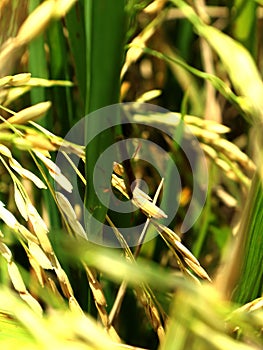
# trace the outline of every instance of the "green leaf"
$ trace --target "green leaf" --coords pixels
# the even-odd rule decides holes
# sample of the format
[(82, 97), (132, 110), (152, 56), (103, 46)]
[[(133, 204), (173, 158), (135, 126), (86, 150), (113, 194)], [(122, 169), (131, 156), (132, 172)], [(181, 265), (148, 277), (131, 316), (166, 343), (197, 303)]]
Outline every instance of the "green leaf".
[[(111, 105), (119, 101), (120, 87), (120, 73), (123, 59), (124, 49), (124, 40), (126, 31), (125, 27), (125, 0), (117, 1), (113, 7), (111, 0), (88, 0), (84, 4), (86, 39), (86, 64), (87, 68), (86, 83), (86, 91), (85, 112), (88, 114), (103, 107)], [(93, 175), (97, 160), (101, 153), (115, 141), (116, 130), (108, 130), (104, 132), (96, 137), (86, 148), (86, 177), (87, 183), (85, 197), (85, 204), (90, 213), (97, 219), (98, 225), (87, 228), (89, 234), (96, 235), (101, 234), (101, 230), (107, 211), (107, 207), (101, 204), (95, 192), (93, 184)], [(87, 123), (85, 132), (86, 140), (93, 138), (97, 134), (100, 129), (100, 121), (95, 118), (89, 117)], [(104, 193), (104, 203), (109, 202), (109, 194)], [(102, 174), (98, 181), (105, 181)], [(105, 166), (112, 167), (110, 163)]]
[(233, 30), (233, 37), (245, 46), (250, 52), (254, 58), (256, 58), (257, 44), (257, 12), (258, 6), (255, 1), (235, 0), (234, 5), (233, 3), (232, 9), (234, 13), (235, 19), (234, 17)]
[(263, 236), (262, 232), (263, 220), (263, 190), (262, 183), (257, 174), (256, 174), (254, 178), (246, 204), (241, 223), (239, 235), (239, 241), (237, 258), (234, 262), (240, 269), (239, 275), (234, 288), (233, 299), (236, 302), (240, 304), (244, 304), (261, 296), (263, 291), (263, 287), (262, 283), (263, 277)]

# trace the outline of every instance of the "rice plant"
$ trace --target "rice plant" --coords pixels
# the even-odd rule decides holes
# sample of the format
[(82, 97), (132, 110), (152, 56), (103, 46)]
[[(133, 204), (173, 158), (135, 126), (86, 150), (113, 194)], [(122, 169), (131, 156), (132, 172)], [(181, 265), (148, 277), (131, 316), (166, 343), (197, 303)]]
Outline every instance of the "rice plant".
[[(261, 349), (263, 345), (262, 280), (263, 243), (262, 140), (263, 97), (261, 28), (262, 22), (262, 2), (236, 0), (226, 5), (223, 1), (194, 1), (190, 3), (180, 0), (121, 0), (114, 2), (107, 0), (32, 0), (24, 1), (9, 0), (0, 2), (0, 234), (0, 345), (6, 349), (51, 349), (176, 349)], [(98, 164), (100, 159), (109, 173), (105, 178)], [(134, 209), (121, 212), (120, 205)], [(171, 214), (173, 205), (177, 208), (175, 215)], [(190, 158), (197, 152), (201, 158)], [(116, 142), (117, 148), (107, 153)]]

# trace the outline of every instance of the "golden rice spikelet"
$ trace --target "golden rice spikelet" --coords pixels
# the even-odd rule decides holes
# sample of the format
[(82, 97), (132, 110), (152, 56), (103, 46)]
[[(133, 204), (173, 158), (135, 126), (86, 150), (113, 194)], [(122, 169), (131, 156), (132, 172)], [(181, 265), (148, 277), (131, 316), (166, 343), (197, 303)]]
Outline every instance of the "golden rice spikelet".
[(114, 162), (113, 165), (113, 170), (116, 174), (120, 176), (124, 176), (124, 171), (125, 173), (123, 165), (119, 164), (121, 163)]
[(31, 294), (28, 292), (26, 287), (19, 270), (15, 263), (12, 259), (12, 254), (10, 250), (4, 243), (0, 242), (0, 252), (1, 254), (7, 262), (7, 267), (9, 276), (15, 290), (19, 293), (21, 298), (37, 313), (40, 315), (42, 314), (42, 309), (40, 305), (37, 300), (33, 298)]
[(38, 231), (41, 230), (46, 233), (48, 232), (48, 228), (46, 224), (42, 218), (39, 214), (35, 207), (33, 206), (31, 202), (27, 202), (27, 210), (30, 222), (33, 225), (34, 231)]
[(28, 259), (31, 266), (39, 283), (41, 287), (44, 287), (43, 269), (42, 268), (33, 256), (28, 253)]
[[(12, 88), (10, 88), (0, 91), (0, 101), (4, 106), (8, 106), (12, 104), (12, 102), (16, 101), (17, 100), (22, 96), (26, 94), (26, 93), (30, 91), (31, 87), (26, 85), (23, 85), (19, 86), (12, 86)], [(1, 58), (0, 56), (0, 60), (1, 62)], [(1, 75), (1, 71), (0, 69), (0, 73)], [(0, 126), (3, 127), (3, 125)], [(0, 55), (1, 57), (1, 52)], [(8, 86), (9, 87), (12, 85)]]
[(69, 220), (77, 220), (76, 214), (68, 199), (61, 193), (60, 192), (56, 192), (56, 197), (59, 205), (61, 209), (66, 216)]
[(51, 151), (55, 151), (57, 148), (54, 144), (50, 142), (47, 138), (37, 133), (35, 135), (31, 134), (26, 134), (24, 138), (31, 146), (32, 148), (41, 150)]
[(34, 151), (34, 152), (39, 159), (45, 164), (49, 172), (49, 173), (60, 186), (68, 192), (72, 192), (73, 187), (71, 183), (69, 181), (61, 172), (60, 168), (50, 159), (46, 157), (45, 156), (42, 152), (35, 150)]
[(12, 158), (12, 154), (8, 147), (4, 146), (6, 145), (0, 144), (0, 153), (5, 156), (9, 158)]
[(22, 110), (18, 112), (13, 116), (9, 118), (8, 117), (8, 122), (12, 124), (24, 124), (28, 122), (36, 119), (44, 115), (48, 110), (51, 106), (51, 102), (49, 101), (45, 101), (47, 102), (42, 102), (29, 107)]
[(148, 304), (149, 315), (151, 319), (151, 322), (155, 330), (157, 330), (159, 326), (160, 328), (161, 322), (158, 310), (155, 306), (150, 304), (150, 305)]
[(96, 275), (85, 263), (84, 266), (84, 267), (86, 271), (90, 287), (94, 296), (95, 301), (96, 301), (99, 306), (107, 306), (106, 298), (105, 298), (102, 287), (99, 281), (97, 280)]
[(259, 310), (263, 310), (263, 297), (260, 297), (242, 306), (233, 312), (235, 313), (247, 311), (245, 312), (251, 312)]
[[(201, 128), (204, 128), (212, 132), (219, 134), (224, 134), (230, 131), (230, 128), (224, 125), (218, 123), (212, 120), (202, 119), (202, 118), (190, 115), (185, 115), (184, 117), (184, 121), (186, 124), (190, 124), (198, 126)], [(179, 118), (181, 118), (181, 114), (179, 113), (172, 113), (174, 114)]]
[(56, 192), (56, 197), (60, 208), (65, 215), (70, 226), (73, 231), (77, 234), (78, 234), (84, 238), (87, 239), (87, 237), (86, 233), (84, 229), (78, 220), (75, 212), (67, 198), (61, 193), (60, 192)]
[(192, 260), (185, 257), (184, 261), (185, 261), (188, 266), (196, 273), (196, 275), (203, 279), (208, 279), (206, 280), (211, 281), (210, 277), (209, 276), (204, 269), (198, 262), (198, 264), (194, 264), (194, 262)]
[(174, 231), (162, 224), (157, 222), (158, 221), (152, 220), (151, 219), (151, 223), (155, 226), (157, 230), (160, 234), (164, 234), (165, 238), (169, 241), (171, 242), (175, 241), (175, 240), (180, 242), (181, 240), (181, 239)]
[(216, 150), (212, 147), (204, 143), (202, 143), (200, 144), (202, 148), (206, 154), (206, 156), (207, 154), (210, 158), (215, 159), (217, 158), (217, 154)]
[(47, 256), (44, 252), (40, 247), (39, 245), (33, 242), (29, 242), (28, 244), (28, 248), (30, 253), (33, 257), (43, 269), (53, 269), (53, 267), (50, 261)]
[(99, 306), (107, 306), (106, 300), (102, 290), (102, 287), (100, 283), (96, 280), (95, 282), (89, 281), (89, 284), (93, 294), (94, 298), (96, 302)]
[(29, 305), (34, 312), (40, 316), (42, 316), (43, 312), (42, 308), (38, 301), (27, 291), (24, 293), (19, 293), (21, 298), (22, 299)]
[(51, 20), (64, 16), (70, 8), (77, 0), (47, 0), (42, 3), (29, 15), (20, 28), (18, 32), (17, 39), (19, 43), (24, 44), (28, 43), (42, 32), (43, 32)]
[(205, 139), (210, 141), (215, 139), (219, 139), (219, 135), (216, 133), (210, 130), (204, 129), (201, 128), (191, 124), (191, 125), (189, 124), (188, 126), (191, 131), (196, 137), (201, 137), (199, 138)]
[(188, 260), (192, 261), (192, 263), (196, 265), (200, 265), (198, 261), (193, 255), (182, 243), (178, 241), (174, 241), (174, 245), (177, 250), (183, 257), (188, 259)]
[(28, 216), (39, 242), (45, 253), (52, 255), (53, 255), (53, 250), (51, 244), (47, 235), (48, 231), (48, 229), (44, 221), (39, 214), (36, 209), (31, 203), (27, 203)]
[(15, 86), (19, 86), (24, 84), (28, 82), (29, 81), (31, 77), (31, 73), (20, 73), (11, 77), (10, 82), (9, 80), (9, 85)]
[(0, 217), (4, 222), (6, 225), (13, 229), (15, 229), (17, 228), (19, 224), (17, 220), (13, 214), (8, 210), (5, 207), (4, 203), (0, 201)]
[(17, 37), (17, 41), (22, 44), (25, 44), (29, 42), (34, 38), (40, 34), (46, 27), (52, 18), (52, 13), (54, 10), (54, 1), (49, 0), (44, 2), (35, 9), (27, 18), (21, 26), (18, 32)]
[(69, 299), (70, 297), (74, 296), (73, 290), (71, 286), (68, 278), (65, 272), (61, 267), (60, 265), (56, 267), (55, 270), (57, 276), (62, 290), (64, 295)]
[[(113, 341), (113, 342), (118, 343), (122, 342), (121, 341), (121, 339), (113, 326), (112, 325), (108, 328), (107, 329), (107, 333)], [(117, 347), (120, 350), (125, 350), (126, 346), (122, 347), (122, 345), (120, 344), (118, 344)], [(134, 348), (134, 350), (144, 350), (139, 348), (138, 348)]]
[(74, 4), (77, 0), (55, 0), (55, 9), (53, 13), (53, 18), (59, 18), (65, 16), (66, 14), (69, 10)]
[(174, 243), (176, 249), (182, 256), (184, 261), (192, 270), (195, 274), (203, 279), (208, 279), (206, 280), (211, 281), (210, 277), (208, 275), (204, 269), (201, 266), (199, 262), (189, 250), (181, 243), (177, 241)]
[(11, 262), (7, 264), (8, 270), (9, 275), (13, 285), (16, 291), (17, 291), (20, 293), (26, 293), (26, 287), (19, 271), (16, 265), (12, 260)]
[(224, 134), (229, 132), (230, 130), (230, 128), (222, 124), (217, 123), (211, 120), (208, 120), (206, 119), (201, 121), (203, 121), (203, 127), (204, 127), (208, 130), (217, 134)]
[(226, 156), (235, 161), (239, 163), (246, 169), (250, 171), (255, 171), (255, 166), (251, 159), (234, 144), (231, 142), (225, 139), (219, 138), (221, 139), (217, 139), (212, 142), (215, 148), (219, 149), (221, 151), (226, 154)]
[(37, 86), (46, 87), (61, 86), (66, 87), (64, 86), (70, 87), (74, 86), (74, 83), (70, 81), (64, 80), (53, 80), (41, 78), (37, 78), (33, 77), (34, 78), (30, 78), (26, 84), (26, 86), (35, 87)]
[(69, 307), (72, 312), (78, 315), (84, 316), (83, 310), (82, 310), (75, 297), (74, 296), (70, 296), (69, 301)]
[(155, 90), (151, 90), (144, 93), (135, 100), (138, 102), (146, 102), (154, 99), (158, 97), (162, 94), (162, 91), (158, 89), (153, 89)]
[[(167, 216), (160, 208), (156, 206), (154, 201), (145, 193), (137, 186), (136, 186), (132, 192), (133, 196), (131, 200), (134, 205), (139, 208), (146, 214), (150, 217), (157, 218), (167, 218)], [(126, 189), (125, 183), (123, 179), (114, 174), (112, 174), (112, 178), (111, 180), (112, 186), (119, 190), (126, 198), (130, 199)], [(113, 168), (116, 173), (123, 174), (124, 170), (122, 166), (120, 164), (116, 163), (115, 163), (113, 167)]]
[(151, 220), (151, 222), (157, 229), (157, 230), (164, 239), (164, 240), (169, 242), (176, 251), (182, 256), (184, 263), (190, 267), (198, 276), (204, 279), (206, 279), (210, 281), (210, 278), (204, 269), (201, 267), (199, 262), (194, 256), (181, 242), (181, 240), (179, 236), (173, 231), (167, 227), (159, 223), (154, 220)]
[(238, 181), (238, 178), (234, 171), (232, 169), (229, 163), (224, 160), (220, 158), (217, 158), (216, 157), (215, 162), (224, 172), (226, 176), (232, 180), (237, 181)]
[(107, 326), (108, 322), (108, 315), (106, 310), (105, 307), (104, 307), (100, 305), (95, 301), (95, 304), (99, 314), (101, 321), (105, 328)]
[(18, 226), (16, 230), (17, 234), (18, 232), (21, 237), (22, 235), (23, 240), (33, 242), (37, 244), (39, 244), (39, 242), (38, 238), (27, 229), (27, 228), (20, 224), (18, 224)]
[(0, 252), (1, 254), (8, 263), (10, 263), (12, 259), (12, 254), (10, 250), (7, 245), (3, 243), (0, 240)]
[(167, 215), (157, 206), (153, 203), (151, 198), (145, 193), (136, 186), (133, 191), (133, 196), (132, 200), (133, 204), (139, 208), (144, 212), (151, 217), (158, 219), (165, 218), (167, 218)]
[(121, 193), (128, 199), (129, 199), (129, 194), (128, 196), (124, 180), (123, 179), (119, 177), (114, 174), (112, 174), (111, 182), (112, 186), (118, 190)]
[(24, 197), (15, 182), (14, 184), (14, 199), (17, 207), (19, 211), (23, 218), (27, 221), (28, 219), (28, 215), (26, 203)]
[(24, 168), (13, 158), (9, 159), (9, 164), (13, 170), (15, 170), (21, 177), (26, 178), (33, 182), (37, 187), (41, 189), (45, 189), (47, 188), (43, 181), (38, 178), (35, 174), (28, 170)]
[(6, 85), (12, 80), (12, 76), (6, 76), (0, 79), (0, 87), (2, 87)]

